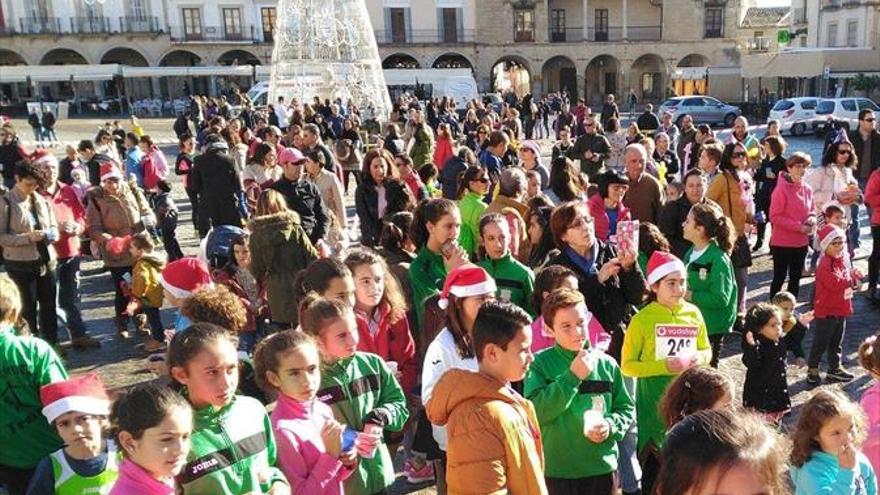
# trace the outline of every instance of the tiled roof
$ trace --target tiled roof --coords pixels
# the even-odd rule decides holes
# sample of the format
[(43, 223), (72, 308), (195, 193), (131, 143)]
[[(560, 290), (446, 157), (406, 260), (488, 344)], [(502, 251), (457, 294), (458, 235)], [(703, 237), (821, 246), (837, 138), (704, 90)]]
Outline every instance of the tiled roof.
[(745, 28), (752, 27), (767, 27), (778, 26), (789, 14), (791, 10), (790, 7), (750, 7), (747, 10), (740, 25)]

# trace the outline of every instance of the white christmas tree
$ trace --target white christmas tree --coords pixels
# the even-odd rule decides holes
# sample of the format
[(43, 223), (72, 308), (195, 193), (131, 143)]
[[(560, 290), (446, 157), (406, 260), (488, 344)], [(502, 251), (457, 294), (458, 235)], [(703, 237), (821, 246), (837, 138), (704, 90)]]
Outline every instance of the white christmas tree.
[(351, 101), (364, 110), (373, 107), (376, 118), (383, 120), (390, 114), (391, 105), (384, 79), (376, 42), (364, 0), (279, 0), (269, 95), (269, 102), (277, 102), (279, 96), (283, 96), (286, 103), (296, 99), (301, 102), (310, 102), (315, 96), (333, 101), (339, 97), (346, 103)]

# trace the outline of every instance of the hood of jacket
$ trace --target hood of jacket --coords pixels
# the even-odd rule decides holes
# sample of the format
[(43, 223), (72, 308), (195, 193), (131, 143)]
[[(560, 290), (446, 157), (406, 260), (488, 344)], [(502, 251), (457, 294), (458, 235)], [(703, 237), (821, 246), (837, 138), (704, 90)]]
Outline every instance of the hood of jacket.
[(265, 238), (271, 245), (281, 244), (287, 241), (295, 226), (300, 225), (300, 220), (298, 214), (292, 211), (285, 211), (269, 215), (256, 217), (249, 221), (247, 229), (254, 233), (259, 232), (261, 234), (256, 241), (259, 242), (259, 238)]
[(498, 400), (513, 404), (518, 402), (509, 388), (497, 380), (482, 373), (450, 368), (443, 376), (432, 391), (431, 400), (427, 403), (428, 415), (433, 423), (441, 426), (446, 425), (453, 411), (460, 405), (469, 401), (489, 402)]
[(150, 265), (161, 271), (165, 264), (165, 258), (161, 254), (157, 253), (147, 253), (142, 256), (139, 261)]

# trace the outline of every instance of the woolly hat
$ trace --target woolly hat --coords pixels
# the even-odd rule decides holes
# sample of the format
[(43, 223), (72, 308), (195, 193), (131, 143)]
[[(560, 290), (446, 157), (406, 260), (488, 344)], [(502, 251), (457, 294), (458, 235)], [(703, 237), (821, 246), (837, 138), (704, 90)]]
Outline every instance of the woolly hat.
[(683, 275), (687, 273), (685, 266), (681, 260), (672, 254), (660, 251), (654, 251), (649, 260), (647, 266), (647, 283), (650, 286), (659, 281), (666, 276), (675, 272), (681, 272)]
[(286, 148), (282, 146), (278, 154), (278, 163), (284, 165), (289, 163), (292, 164), (298, 164), (302, 162), (306, 159), (300, 150), (292, 147)]
[(213, 287), (212, 279), (207, 264), (203, 261), (193, 257), (185, 257), (169, 263), (163, 270), (160, 279), (162, 287), (178, 299), (185, 299), (191, 297), (194, 292), (199, 289)]
[(818, 232), (820, 250), (824, 252), (831, 244), (835, 239), (840, 238), (846, 239), (846, 235), (844, 231), (838, 227), (834, 225), (826, 223)]
[(450, 294), (459, 297), (470, 297), (494, 293), (496, 290), (496, 285), (494, 279), (482, 268), (472, 264), (466, 264), (452, 270), (446, 277), (438, 304), (441, 309), (446, 309), (448, 306), (448, 299)]
[(100, 178), (102, 182), (110, 179), (114, 179), (122, 180), (122, 175), (119, 169), (114, 161), (110, 160), (110, 161), (101, 162), (99, 170), (100, 170)]
[(110, 412), (110, 401), (103, 382), (97, 374), (92, 373), (45, 385), (40, 390), (40, 396), (43, 407), (42, 412), (50, 424), (60, 416), (73, 411), (82, 413), (107, 416)]
[(538, 145), (535, 141), (528, 140), (521, 143), (521, 149), (527, 149), (531, 151), (538, 157), (542, 156), (541, 155), (540, 149)]

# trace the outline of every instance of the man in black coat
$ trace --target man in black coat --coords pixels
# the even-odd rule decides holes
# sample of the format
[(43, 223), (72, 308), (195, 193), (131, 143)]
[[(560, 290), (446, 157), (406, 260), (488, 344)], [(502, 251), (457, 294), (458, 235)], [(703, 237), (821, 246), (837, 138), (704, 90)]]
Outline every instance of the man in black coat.
[(580, 170), (585, 173), (590, 177), (591, 181), (603, 171), (605, 165), (605, 161), (609, 158), (611, 151), (610, 143), (604, 135), (598, 133), (594, 115), (587, 115), (584, 120), (584, 134), (578, 137), (573, 147), (569, 149), (567, 154), (570, 159), (575, 160), (579, 160), (580, 166)]
[(619, 110), (614, 98), (614, 94), (609, 94), (606, 96), (606, 100), (602, 107), (600, 119), (603, 129), (608, 127), (608, 122), (611, 118), (615, 118), (619, 119)]
[(857, 129), (849, 133), (849, 137), (858, 160), (858, 169), (856, 172), (856, 177), (862, 187), (863, 190), (871, 173), (880, 166), (880, 134), (875, 127), (875, 113), (869, 109), (862, 109), (859, 114), (859, 123)]
[(645, 105), (644, 111), (637, 120), (637, 125), (640, 130), (649, 134), (660, 127), (660, 122), (656, 115), (653, 114), (653, 105), (649, 103)]
[(312, 243), (317, 246), (318, 241), (325, 237), (329, 228), (329, 217), (319, 191), (314, 183), (302, 179), (302, 171), (306, 158), (296, 148), (288, 148), (291, 152), (285, 156), (282, 166), (283, 177), (273, 184), (270, 188), (279, 192), (284, 196), (289, 208), (299, 214), (302, 226)]
[(231, 158), (228, 154), (228, 145), (222, 137), (216, 134), (206, 136), (205, 152), (195, 158), (189, 177), (189, 188), (198, 194), (199, 202), (199, 236), (204, 237), (213, 226), (228, 225), (238, 227), (243, 226), (243, 191), (240, 177)]
[(90, 185), (99, 186), (101, 182), (100, 177), (100, 164), (111, 159), (106, 155), (96, 153), (94, 143), (90, 140), (83, 140), (78, 143), (77, 150), (83, 161), (85, 167), (88, 172)]

